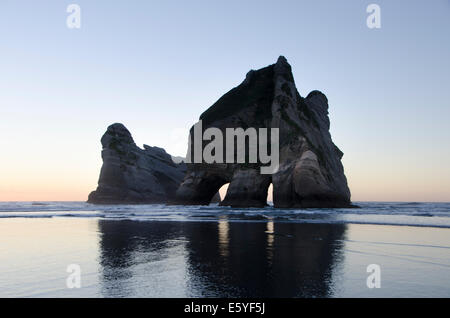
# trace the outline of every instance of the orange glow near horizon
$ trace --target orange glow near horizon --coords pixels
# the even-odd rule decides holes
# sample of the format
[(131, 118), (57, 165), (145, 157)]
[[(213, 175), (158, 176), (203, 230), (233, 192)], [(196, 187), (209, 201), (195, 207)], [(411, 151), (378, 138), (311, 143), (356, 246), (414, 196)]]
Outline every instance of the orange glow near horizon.
[[(71, 153), (57, 152), (36, 154), (32, 160), (23, 153), (16, 159), (12, 157), (6, 157), (0, 158), (0, 201), (86, 201), (90, 192), (96, 189), (100, 169), (102, 164), (97, 145), (93, 144), (92, 151), (81, 153), (75, 152)], [(343, 163), (352, 195), (352, 201), (395, 201), (418, 202), (450, 202), (450, 173), (441, 167), (432, 165), (402, 164), (401, 158), (395, 161), (381, 158), (369, 161), (357, 153), (344, 157)], [(224, 199), (228, 185), (224, 185), (219, 192)], [(272, 195), (269, 189), (268, 200), (272, 201)], [(364, 161), (364, 165), (359, 163)], [(30, 165), (31, 160), (34, 164)]]
[[(369, 174), (353, 176), (352, 174), (348, 174), (349, 186), (352, 192), (352, 201), (394, 201), (417, 202), (450, 202), (450, 195), (448, 189), (450, 189), (450, 184), (446, 184), (444, 179), (435, 181), (430, 178), (426, 178), (415, 180), (413, 176), (403, 178), (386, 180), (379, 176)], [(96, 189), (97, 185), (97, 175), (93, 175), (88, 178), (80, 174), (71, 176), (62, 174), (58, 175), (49, 175), (45, 178), (42, 176), (37, 175), (29, 179), (23, 178), (2, 178), (0, 186), (0, 202), (11, 201), (86, 201), (90, 192)], [(225, 196), (228, 188), (228, 183), (219, 190), (222, 200)], [(272, 201), (272, 183), (268, 192), (268, 201)]]

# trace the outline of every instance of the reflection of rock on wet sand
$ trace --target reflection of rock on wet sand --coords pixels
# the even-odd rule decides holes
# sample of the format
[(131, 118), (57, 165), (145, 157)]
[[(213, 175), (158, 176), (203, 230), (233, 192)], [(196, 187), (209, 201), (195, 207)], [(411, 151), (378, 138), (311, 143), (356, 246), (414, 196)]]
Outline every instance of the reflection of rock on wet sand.
[(102, 267), (102, 289), (104, 296), (122, 295), (127, 296), (174, 297), (182, 296), (191, 297), (324, 297), (329, 296), (333, 289), (332, 282), (333, 270), (338, 263), (341, 253), (341, 243), (346, 229), (346, 225), (280, 223), (267, 222), (228, 222), (226, 218), (222, 218), (217, 222), (144, 222), (99, 220), (99, 230), (101, 234), (100, 247), (100, 263)]

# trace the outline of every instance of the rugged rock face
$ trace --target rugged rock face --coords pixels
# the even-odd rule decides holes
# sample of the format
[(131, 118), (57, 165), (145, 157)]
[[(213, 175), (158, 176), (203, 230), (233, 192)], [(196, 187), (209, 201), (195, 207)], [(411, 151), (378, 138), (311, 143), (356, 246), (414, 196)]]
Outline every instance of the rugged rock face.
[(121, 124), (117, 123), (108, 127), (101, 140), (103, 148), (102, 153), (103, 165), (101, 169), (97, 190), (90, 193), (88, 202), (98, 204), (129, 204), (162, 203), (174, 198), (176, 190), (183, 179), (186, 171), (185, 163), (175, 164), (165, 150), (161, 148), (144, 145), (144, 150), (137, 147), (129, 131)]
[(220, 193), (218, 192), (212, 197), (214, 198), (212, 198), (210, 203), (220, 203), (221, 201)]
[[(273, 202), (275, 207), (291, 208), (340, 207), (351, 207), (350, 194), (341, 160), (343, 154), (332, 141), (329, 131), (330, 123), (328, 116), (328, 101), (325, 95), (318, 91), (313, 91), (303, 98), (297, 91), (290, 66), (285, 58), (280, 56), (277, 63), (256, 71), (250, 70), (242, 84), (228, 92), (200, 116), (204, 130), (211, 127), (218, 128), (225, 133), (225, 128), (279, 128), (280, 159), (278, 172), (270, 175), (260, 174), (260, 163), (189, 163), (187, 173), (182, 184), (177, 191), (176, 204), (208, 204), (221, 186), (226, 183), (230, 183), (227, 194), (221, 205), (240, 207), (261, 207), (266, 205), (268, 185), (273, 184)], [(188, 157), (192, 157), (192, 153), (188, 153)]]

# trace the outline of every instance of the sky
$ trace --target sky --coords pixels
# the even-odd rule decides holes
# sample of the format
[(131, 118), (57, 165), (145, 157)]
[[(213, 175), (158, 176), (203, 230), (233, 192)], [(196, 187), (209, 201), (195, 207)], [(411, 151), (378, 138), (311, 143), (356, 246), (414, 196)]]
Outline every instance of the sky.
[[(275, 63), (279, 55), (285, 56), (291, 65), (299, 94), (303, 96), (316, 89), (326, 94), (329, 101), (332, 139), (344, 153), (343, 162), (353, 201), (450, 201), (450, 0), (420, 1), (322, 1), (276, 0), (179, 1), (1, 0), (0, 9), (0, 201), (69, 201), (86, 200), (89, 192), (96, 188), (102, 162), (100, 138), (110, 123), (121, 122), (131, 131), (136, 143), (164, 147), (171, 155), (185, 155), (188, 129), (198, 120), (199, 115), (230, 89), (240, 84), (248, 71)], [(68, 5), (74, 3), (81, 7), (81, 29), (69, 29), (66, 24)], [(367, 28), (367, 5), (377, 3), (381, 10), (381, 29)]]

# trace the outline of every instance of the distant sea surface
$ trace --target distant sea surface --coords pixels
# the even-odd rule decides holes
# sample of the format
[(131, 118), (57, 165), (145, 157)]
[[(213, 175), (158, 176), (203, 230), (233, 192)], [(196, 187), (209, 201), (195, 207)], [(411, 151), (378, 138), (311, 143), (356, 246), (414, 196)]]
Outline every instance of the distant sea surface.
[(340, 224), (345, 223), (368, 224), (399, 225), (438, 227), (450, 228), (450, 203), (391, 202), (355, 202), (361, 209), (276, 209), (271, 206), (261, 209), (235, 209), (227, 207), (220, 207), (216, 204), (205, 206), (135, 205), (94, 205), (83, 202), (0, 202), (0, 218), (41, 218), (64, 217), (79, 217), (86, 218), (90, 217), (106, 219), (122, 219), (140, 221), (215, 221), (225, 217), (231, 221), (263, 221), (272, 220), (280, 222), (297, 223), (315, 223)]
[[(361, 209), (276, 209), (271, 206), (261, 209), (237, 209), (216, 206), (114, 205), (93, 205), (82, 202), (0, 202), (0, 297), (450, 297), (450, 203), (388, 202), (355, 202)], [(67, 288), (68, 268), (71, 264), (79, 265), (81, 270), (81, 288)], [(367, 283), (369, 264), (378, 264), (381, 271), (381, 288), (369, 288)]]

